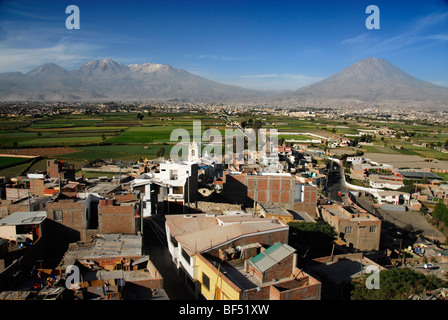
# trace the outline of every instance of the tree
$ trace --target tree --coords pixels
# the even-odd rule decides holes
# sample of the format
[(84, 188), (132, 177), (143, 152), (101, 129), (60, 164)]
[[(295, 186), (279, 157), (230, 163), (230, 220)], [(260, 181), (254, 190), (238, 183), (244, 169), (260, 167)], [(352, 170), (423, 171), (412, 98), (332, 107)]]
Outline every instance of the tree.
[(357, 278), (352, 281), (351, 300), (406, 300), (413, 294), (422, 294), (425, 290), (433, 290), (438, 288), (447, 286), (448, 283), (436, 277), (428, 277), (421, 273), (408, 269), (393, 268), (393, 269), (380, 271), (379, 289), (368, 289), (366, 286), (366, 281), (370, 274), (366, 275), (362, 278)]
[(448, 207), (442, 202), (438, 202), (434, 208), (432, 214), (433, 217), (436, 221), (438, 225), (441, 222), (447, 226), (448, 226)]
[(165, 148), (163, 147), (159, 148), (156, 152), (156, 156), (159, 157), (159, 158), (164, 156), (165, 152)]
[(302, 255), (309, 251), (308, 256), (316, 257), (323, 255), (329, 255), (336, 237), (336, 233), (333, 227), (323, 221), (319, 221), (317, 222), (289, 222), (290, 230), (290, 234), (289, 239), (290, 245), (301, 251)]

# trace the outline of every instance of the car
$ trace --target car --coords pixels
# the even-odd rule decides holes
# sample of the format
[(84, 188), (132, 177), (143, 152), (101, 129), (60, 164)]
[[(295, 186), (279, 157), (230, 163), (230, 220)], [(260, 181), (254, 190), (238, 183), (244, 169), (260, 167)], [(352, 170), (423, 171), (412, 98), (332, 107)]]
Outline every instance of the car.
[(424, 264), (424, 268), (427, 269), (433, 269), (434, 267), (434, 265), (432, 264)]

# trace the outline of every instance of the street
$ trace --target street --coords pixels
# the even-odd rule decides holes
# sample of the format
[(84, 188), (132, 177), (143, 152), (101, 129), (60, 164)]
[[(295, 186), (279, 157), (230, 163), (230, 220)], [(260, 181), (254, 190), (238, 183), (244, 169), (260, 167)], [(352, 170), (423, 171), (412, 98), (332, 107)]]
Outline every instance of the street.
[(164, 279), (164, 288), (170, 300), (197, 300), (193, 294), (182, 281), (178, 274), (167, 247), (164, 222), (166, 221), (163, 216), (159, 215), (145, 218), (143, 230), (144, 232), (143, 248), (144, 254), (149, 255), (150, 259), (153, 263)]
[[(326, 185), (327, 197), (329, 200), (346, 203), (347, 191), (343, 177), (344, 177), (343, 167), (334, 161), (328, 168), (327, 179)], [(339, 191), (342, 194), (339, 197)]]

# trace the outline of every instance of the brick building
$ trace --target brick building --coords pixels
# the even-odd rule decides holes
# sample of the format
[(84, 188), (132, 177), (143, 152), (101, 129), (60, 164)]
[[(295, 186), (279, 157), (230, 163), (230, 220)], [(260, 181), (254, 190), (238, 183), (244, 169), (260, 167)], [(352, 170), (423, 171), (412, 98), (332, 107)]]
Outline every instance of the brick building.
[(70, 180), (75, 180), (75, 170), (74, 165), (66, 163), (65, 161), (61, 161), (56, 159), (51, 159), (53, 160), (47, 160), (47, 173), (51, 179), (52, 178), (53, 178), (65, 180), (65, 179)]
[(316, 216), (317, 192), (317, 187), (309, 184), (300, 184), (296, 183), (296, 179), (290, 174), (250, 174), (228, 173), (224, 175), (223, 191), (225, 196), (234, 203), (242, 203), (248, 206), (252, 206), (256, 203), (269, 204), (277, 204), (288, 210), (303, 211), (307, 213), (313, 217)]
[(197, 283), (202, 295), (207, 299), (212, 300), (320, 300), (321, 294), (321, 282), (297, 268), (297, 256), (293, 248), (281, 242), (277, 242), (257, 254), (248, 246), (244, 246), (244, 255), (231, 260), (224, 261), (213, 258), (206, 254), (195, 254), (195, 260), (197, 264)]
[[(54, 228), (67, 242), (82, 241), (88, 241), (93, 234), (102, 233), (106, 234), (111, 233), (135, 234), (140, 230), (140, 226), (138, 201), (133, 201), (121, 202), (116, 199), (101, 199), (97, 195), (90, 194), (84, 199), (75, 197), (69, 198), (63, 195), (60, 195), (47, 203), (47, 214), (49, 219), (55, 222)], [(123, 200), (128, 197), (122, 196)]]
[(115, 199), (100, 199), (98, 207), (98, 228), (100, 233), (112, 233), (135, 234), (136, 230), (140, 230), (140, 225), (137, 224), (136, 218), (139, 217), (138, 205), (135, 201), (131, 202), (119, 202)]

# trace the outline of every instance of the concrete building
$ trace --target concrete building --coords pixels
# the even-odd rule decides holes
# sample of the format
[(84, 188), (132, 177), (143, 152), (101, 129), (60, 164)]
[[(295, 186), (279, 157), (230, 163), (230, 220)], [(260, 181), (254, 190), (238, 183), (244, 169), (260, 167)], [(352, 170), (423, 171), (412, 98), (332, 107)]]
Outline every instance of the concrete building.
[(321, 217), (323, 219), (331, 226), (335, 229), (339, 241), (343, 244), (363, 251), (366, 250), (378, 250), (380, 245), (381, 225), (381, 220), (366, 212), (350, 212), (340, 205), (334, 204), (330, 205), (320, 205), (318, 209)]
[(167, 162), (160, 163), (160, 173), (144, 173), (131, 182), (131, 186), (132, 190), (140, 190), (142, 194), (142, 207), (143, 217), (147, 217), (159, 213), (181, 213), (186, 212), (186, 206), (196, 202), (198, 191), (198, 166), (196, 163), (184, 162), (179, 163)]
[(410, 203), (410, 194), (405, 192), (395, 191), (387, 191), (379, 190), (376, 192), (372, 193), (375, 199), (378, 204), (384, 204), (405, 205), (409, 205)]
[(37, 241), (43, 235), (44, 222), (46, 219), (46, 211), (34, 211), (32, 212), (15, 212), (4, 218), (0, 220), (0, 238), (11, 240), (18, 243), (19, 242), (24, 243), (27, 238), (33, 243)]

